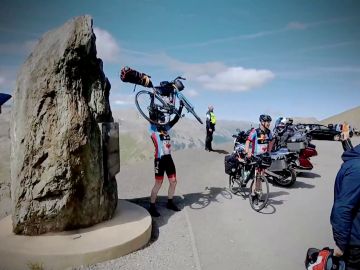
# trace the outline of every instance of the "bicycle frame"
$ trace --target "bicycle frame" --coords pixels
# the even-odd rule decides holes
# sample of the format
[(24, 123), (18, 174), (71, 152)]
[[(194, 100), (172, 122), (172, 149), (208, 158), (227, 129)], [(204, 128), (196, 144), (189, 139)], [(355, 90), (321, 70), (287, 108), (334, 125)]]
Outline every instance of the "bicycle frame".
[(179, 115), (175, 105), (176, 103), (176, 98), (183, 103), (188, 113), (192, 113), (197, 120), (202, 124), (203, 124), (201, 120), (197, 115), (194, 110), (194, 107), (188, 99), (176, 88), (175, 84), (173, 84), (174, 90), (174, 97), (171, 103), (165, 101), (163, 97), (156, 88), (153, 87), (153, 92), (157, 97), (158, 98), (162, 100), (166, 106), (164, 106), (164, 109), (167, 110), (170, 115), (172, 114), (176, 114), (181, 117), (181, 115)]
[[(174, 81), (166, 83), (158, 87), (151, 87), (153, 91), (143, 90), (136, 93), (135, 100), (135, 104), (141, 115), (147, 120), (151, 123), (158, 125), (166, 125), (171, 119), (175, 115), (182, 117), (179, 113), (179, 107), (176, 103), (176, 99), (178, 99), (181, 105), (185, 107), (188, 113), (190, 113), (197, 119), (200, 124), (203, 124), (203, 122), (199, 116), (195, 113), (194, 107), (186, 97), (180, 91), (178, 87), (179, 83), (180, 82), (176, 80), (186, 80), (181, 77), (177, 77)], [(169, 119), (161, 122), (150, 118), (150, 111), (154, 112), (159, 111), (163, 113)], [(164, 97), (170, 95), (173, 99), (169, 101)], [(164, 94), (161, 87), (165, 87), (163, 89), (169, 93)], [(143, 100), (146, 102), (141, 102)]]

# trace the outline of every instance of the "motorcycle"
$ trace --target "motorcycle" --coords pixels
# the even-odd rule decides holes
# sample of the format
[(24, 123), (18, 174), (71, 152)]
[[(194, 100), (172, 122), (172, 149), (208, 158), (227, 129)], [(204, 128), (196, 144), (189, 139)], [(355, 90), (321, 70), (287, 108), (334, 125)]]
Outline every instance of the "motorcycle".
[(313, 169), (313, 165), (310, 160), (311, 157), (316, 156), (317, 156), (316, 146), (310, 143), (310, 139), (306, 136), (306, 133), (298, 132), (296, 132), (287, 142), (287, 148), (291, 151), (298, 153), (299, 157), (298, 161), (296, 163), (296, 168), (298, 172), (304, 171), (308, 171)]
[[(270, 155), (272, 160), (272, 164), (269, 168), (265, 170), (265, 174), (269, 180), (272, 180), (272, 182), (280, 186), (286, 187), (290, 187), (295, 183), (296, 179), (296, 173), (295, 169), (299, 158), (298, 154), (295, 152), (290, 152), (287, 148), (282, 148), (275, 152), (271, 152)], [(234, 152), (243, 152), (245, 148), (245, 143), (250, 131), (241, 131), (237, 128), (237, 134), (233, 134), (232, 136), (234, 139)]]

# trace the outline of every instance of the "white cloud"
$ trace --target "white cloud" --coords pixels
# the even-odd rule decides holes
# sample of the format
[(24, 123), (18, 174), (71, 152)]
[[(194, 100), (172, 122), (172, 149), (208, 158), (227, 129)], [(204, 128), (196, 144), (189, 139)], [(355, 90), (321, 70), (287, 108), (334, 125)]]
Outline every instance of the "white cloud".
[[(164, 53), (158, 54), (147, 54), (143, 53), (141, 59), (142, 62), (137, 65), (149, 65), (149, 63), (156, 63), (157, 66), (162, 66), (175, 72), (179, 75), (186, 77), (189, 80), (184, 83), (195, 82), (203, 89), (207, 90), (232, 91), (244, 91), (259, 87), (274, 78), (275, 76), (271, 71), (264, 69), (256, 70), (258, 69), (248, 69), (238, 66), (230, 67), (219, 61), (200, 63), (189, 63), (180, 61), (171, 57)], [(124, 52), (128, 52), (127, 50), (123, 50)]]
[(213, 62), (194, 64), (185, 63), (168, 57), (163, 56), (162, 58), (164, 63), (172, 69), (183, 73), (186, 78), (198, 82), (202, 88), (207, 89), (225, 91), (244, 91), (259, 87), (274, 78), (275, 76), (271, 71), (267, 70), (246, 69), (240, 66), (234, 67), (229, 67), (220, 62)]
[(98, 57), (102, 59), (103, 61), (112, 62), (117, 62), (119, 59), (120, 52), (120, 48), (115, 39), (110, 33), (105, 30), (95, 27), (94, 32), (96, 36), (96, 44)]
[(228, 91), (245, 91), (262, 86), (264, 84), (275, 77), (275, 76), (271, 71), (267, 70), (245, 69), (242, 67), (230, 67), (225, 70), (218, 73), (213, 76), (206, 74), (199, 76), (196, 80), (201, 83), (203, 87), (209, 89), (213, 90)]
[(194, 97), (199, 95), (199, 94), (196, 90), (192, 89), (186, 89), (186, 95), (190, 97)]
[(302, 30), (306, 29), (307, 27), (307, 25), (303, 23), (297, 22), (291, 22), (287, 25), (287, 29)]

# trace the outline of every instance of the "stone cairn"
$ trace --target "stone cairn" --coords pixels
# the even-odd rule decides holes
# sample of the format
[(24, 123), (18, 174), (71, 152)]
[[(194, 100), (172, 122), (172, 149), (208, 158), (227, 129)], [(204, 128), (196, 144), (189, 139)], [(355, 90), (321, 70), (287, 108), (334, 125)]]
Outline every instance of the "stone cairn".
[(11, 119), (11, 186), (13, 230), (15, 234), (35, 235), (50, 232), (69, 230), (90, 226), (112, 218), (118, 202), (115, 174), (120, 170), (119, 153), (118, 126), (113, 120), (109, 102), (109, 94), (111, 86), (103, 71), (102, 60), (97, 58), (96, 48), (91, 16), (80, 16), (69, 21), (59, 28), (44, 35), (34, 49), (23, 65), (18, 75), (13, 97), (13, 107)]

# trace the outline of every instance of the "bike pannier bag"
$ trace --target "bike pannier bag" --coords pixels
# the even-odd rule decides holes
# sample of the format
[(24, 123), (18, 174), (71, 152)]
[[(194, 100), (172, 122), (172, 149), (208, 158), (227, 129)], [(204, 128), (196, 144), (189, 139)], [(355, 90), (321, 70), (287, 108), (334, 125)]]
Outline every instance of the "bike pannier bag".
[(231, 175), (235, 175), (237, 171), (239, 163), (239, 162), (235, 155), (233, 154), (229, 154), (231, 155), (226, 155), (224, 159), (225, 171), (226, 174)]
[(131, 67), (123, 67), (121, 70), (120, 74), (120, 78), (123, 82), (127, 82), (144, 86), (145, 87), (149, 87), (149, 88), (153, 87), (153, 85), (151, 81), (149, 76), (143, 73), (142, 73), (130, 68)]

